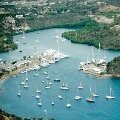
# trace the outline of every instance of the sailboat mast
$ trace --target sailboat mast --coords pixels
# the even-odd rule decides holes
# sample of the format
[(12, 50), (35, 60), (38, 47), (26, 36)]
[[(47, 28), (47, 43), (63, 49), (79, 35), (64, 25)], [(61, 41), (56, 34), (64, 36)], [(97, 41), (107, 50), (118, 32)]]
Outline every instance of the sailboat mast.
[(94, 55), (93, 46), (92, 49), (92, 58), (94, 61)]
[(98, 55), (100, 57), (98, 58), (100, 61), (101, 57), (101, 44), (99, 43)]

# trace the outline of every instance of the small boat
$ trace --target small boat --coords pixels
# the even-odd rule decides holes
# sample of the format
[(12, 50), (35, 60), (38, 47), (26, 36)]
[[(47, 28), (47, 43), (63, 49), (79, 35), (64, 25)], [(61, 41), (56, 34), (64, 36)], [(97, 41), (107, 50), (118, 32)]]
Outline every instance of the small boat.
[(83, 87), (81, 83), (80, 84), (78, 87), (78, 89), (83, 89)]
[(45, 70), (44, 73), (46, 76), (48, 74)]
[(28, 88), (28, 85), (26, 80), (24, 87), (24, 88)]
[(68, 98), (68, 103), (66, 105), (67, 108), (71, 108), (72, 105), (69, 103), (69, 99)]
[(91, 98), (87, 98), (86, 101), (89, 102), (93, 102), (94, 104), (95, 101), (92, 97)]
[(92, 91), (92, 96), (96, 97), (100, 96), (96, 93), (96, 86), (93, 93)]
[(50, 86), (45, 86), (45, 89), (50, 89)]
[(74, 98), (76, 100), (80, 100), (82, 98), (79, 94), (79, 90), (78, 89), (77, 94)]
[(40, 97), (37, 93), (36, 98), (37, 99), (41, 98)]
[(112, 89), (110, 85), (110, 93), (107, 97), (106, 95), (106, 99), (115, 99), (115, 97)]
[(45, 83), (45, 81), (43, 80), (40, 82)]
[(38, 76), (40, 74), (36, 73), (35, 72), (34, 76)]
[(40, 90), (36, 90), (37, 93), (41, 93), (41, 91)]
[(60, 95), (57, 96), (59, 97), (57, 98), (62, 99), (62, 96)]
[(54, 79), (54, 82), (60, 82), (60, 79), (58, 75), (56, 79)]
[(62, 90), (69, 90), (67, 83), (66, 84), (62, 83), (64, 84), (59, 88)]
[(41, 98), (40, 100), (39, 98), (38, 106), (42, 106)]
[(17, 95), (20, 96), (21, 96), (21, 94), (20, 90), (19, 90)]
[(33, 75), (35, 76), (39, 76), (39, 74), (38, 69), (37, 72)]
[(94, 103), (95, 101), (93, 94), (92, 96), (92, 91), (90, 86), (90, 98), (89, 96), (86, 100), (87, 102)]
[(49, 79), (51, 78), (47, 76), (46, 79), (50, 80)]
[(17, 95), (20, 97), (21, 96), (21, 92), (19, 86), (18, 87), (18, 91)]
[(54, 105), (53, 99), (52, 101), (52, 105)]
[(52, 85), (52, 82), (49, 82), (49, 85)]
[(28, 75), (26, 70), (26, 82), (28, 79)]
[(19, 84), (24, 85), (25, 85), (25, 82), (23, 81)]

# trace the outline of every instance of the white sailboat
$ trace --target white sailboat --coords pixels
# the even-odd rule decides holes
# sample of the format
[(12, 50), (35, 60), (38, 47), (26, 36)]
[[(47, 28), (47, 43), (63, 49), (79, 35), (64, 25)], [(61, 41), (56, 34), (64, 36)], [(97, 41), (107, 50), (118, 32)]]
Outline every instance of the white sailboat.
[(50, 89), (50, 86), (46, 85), (45, 88), (46, 89)]
[(25, 80), (22, 80), (24, 81), (20, 81), (22, 82), (19, 84), (24, 85), (25, 85)]
[(28, 80), (28, 75), (26, 70), (26, 80)]
[(25, 34), (23, 30), (22, 37), (24, 40), (25, 38)]
[(78, 87), (78, 89), (83, 89), (83, 87), (81, 83), (80, 84)]
[(53, 99), (52, 101), (52, 105), (54, 105)]
[(37, 93), (41, 93), (40, 89), (38, 85), (40, 84), (38, 82), (36, 85), (37, 90), (36, 91)]
[(42, 106), (42, 101), (43, 100), (39, 99), (38, 104), (38, 106)]
[(96, 91), (96, 86), (93, 93), (92, 91), (92, 96), (97, 97), (99, 96)]
[(48, 81), (45, 87), (45, 89), (50, 89), (49, 81)]
[(58, 74), (56, 79), (54, 79), (54, 82), (60, 82), (60, 79)]
[(52, 85), (52, 83), (53, 82), (49, 81), (49, 85)]
[(36, 98), (37, 99), (41, 98), (40, 97), (39, 93), (37, 91)]
[[(62, 90), (69, 90), (67, 83), (67, 81), (65, 85), (64, 81), (63, 84), (60, 88)], [(65, 80), (66, 81), (66, 77)]]
[(19, 86), (18, 87), (18, 91), (17, 95), (20, 97), (21, 96), (21, 92)]
[(90, 97), (87, 98), (86, 101), (92, 103), (96, 102), (95, 101), (95, 100), (91, 92), (92, 92), (91, 87), (90, 88)]
[(68, 103), (66, 105), (67, 108), (71, 108), (72, 105), (69, 103), (69, 99), (68, 98)]
[(45, 70), (44, 73), (46, 76), (48, 74)]
[(62, 96), (60, 95), (57, 96), (59, 97), (57, 98), (62, 99)]
[(106, 99), (115, 99), (115, 97), (112, 89), (110, 85), (110, 93), (107, 97), (106, 95)]
[(28, 88), (28, 85), (26, 80), (25, 83), (24, 88)]
[(48, 76), (45, 78), (49, 80), (51, 78)]
[(34, 76), (39, 76), (39, 72), (37, 68), (35, 75), (34, 73)]
[(77, 95), (73, 98), (76, 100), (80, 100), (82, 98), (79, 94), (79, 90), (77, 90)]

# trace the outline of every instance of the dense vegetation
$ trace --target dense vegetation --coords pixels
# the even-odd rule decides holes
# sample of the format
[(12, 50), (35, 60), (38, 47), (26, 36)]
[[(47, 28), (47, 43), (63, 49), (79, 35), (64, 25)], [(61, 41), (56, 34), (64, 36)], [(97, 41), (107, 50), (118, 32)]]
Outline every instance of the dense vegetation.
[(67, 32), (63, 33), (62, 36), (72, 41), (72, 42), (86, 44), (93, 45), (97, 47), (98, 47), (99, 43), (101, 43), (101, 47), (104, 49), (107, 49), (120, 50), (120, 30), (111, 29), (107, 26), (105, 26), (98, 24), (94, 22), (89, 21), (87, 22), (85, 27), (79, 30)]
[(113, 60), (107, 64), (107, 73), (109, 74), (113, 74), (111, 75), (120, 77), (120, 56), (115, 58)]
[[(31, 119), (27, 118), (22, 118), (17, 116), (13, 114), (10, 114), (0, 109), (0, 120), (43, 120), (43, 118), (29, 118)], [(46, 120), (55, 120), (53, 118), (49, 118)]]
[(9, 16), (11, 16), (11, 14), (1, 14), (0, 17), (0, 52), (4, 52), (13, 50), (17, 48), (17, 46), (18, 45), (14, 44), (13, 39), (13, 32), (11, 27), (11, 23), (9, 22), (7, 22)]

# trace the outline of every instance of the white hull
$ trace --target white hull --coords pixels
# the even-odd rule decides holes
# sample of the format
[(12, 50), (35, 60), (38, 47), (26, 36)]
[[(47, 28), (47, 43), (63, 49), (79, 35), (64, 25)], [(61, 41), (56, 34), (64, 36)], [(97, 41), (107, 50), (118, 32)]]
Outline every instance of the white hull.
[(75, 100), (78, 100), (82, 98), (81, 96), (75, 96)]
[(113, 96), (106, 96), (106, 99), (115, 99), (115, 97)]
[(71, 104), (68, 104), (66, 105), (68, 109), (69, 108), (71, 107)]
[(57, 96), (59, 97), (57, 98), (62, 99), (62, 96), (60, 95)]

